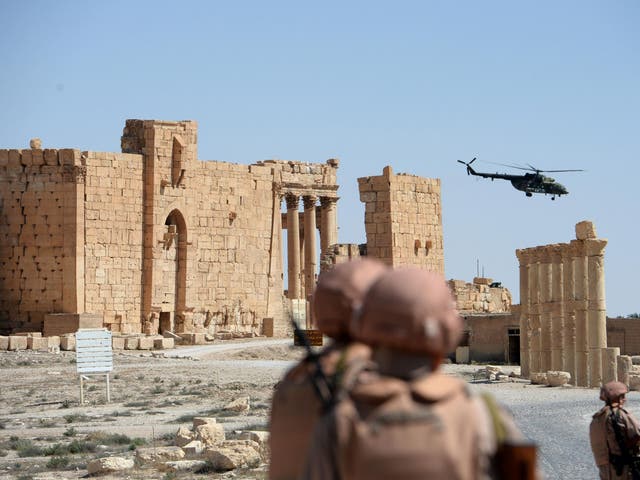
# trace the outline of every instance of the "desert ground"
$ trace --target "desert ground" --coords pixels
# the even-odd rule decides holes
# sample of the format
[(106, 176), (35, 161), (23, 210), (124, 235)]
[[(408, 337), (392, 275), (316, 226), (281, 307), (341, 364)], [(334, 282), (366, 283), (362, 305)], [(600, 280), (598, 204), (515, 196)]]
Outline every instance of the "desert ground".
[[(37, 479), (44, 480), (87, 477), (87, 462), (99, 457), (114, 456), (133, 457), (136, 449), (174, 445), (178, 427), (191, 427), (193, 417), (213, 417), (222, 425), (228, 438), (240, 431), (268, 431), (269, 407), (274, 386), (289, 366), (304, 355), (303, 350), (292, 345), (290, 340), (254, 339), (252, 340), (219, 342), (205, 346), (183, 347), (163, 352), (122, 351), (114, 353), (114, 369), (110, 377), (111, 402), (106, 403), (106, 383), (104, 377), (96, 377), (85, 387), (85, 405), (80, 405), (79, 378), (76, 372), (75, 352), (48, 353), (29, 351), (0, 353), (0, 479)], [(531, 385), (526, 381), (511, 377), (507, 381), (493, 382), (478, 378), (479, 365), (444, 365), (445, 372), (470, 380), (473, 388), (487, 389), (512, 411), (523, 432), (540, 446), (540, 464), (547, 478), (584, 479), (597, 478), (588, 444), (587, 434), (590, 415), (600, 407), (596, 390), (566, 387), (552, 388)], [(217, 472), (204, 468), (201, 473), (160, 471), (145, 465), (116, 474), (108, 474), (100, 478), (155, 479), (185, 479), (212, 478), (265, 479), (267, 467), (264, 463), (256, 468)], [(232, 401), (249, 397), (250, 410), (238, 414), (225, 408)], [(629, 404), (632, 410), (640, 403), (636, 392), (631, 392)], [(499, 366), (506, 374), (518, 372), (518, 367)]]

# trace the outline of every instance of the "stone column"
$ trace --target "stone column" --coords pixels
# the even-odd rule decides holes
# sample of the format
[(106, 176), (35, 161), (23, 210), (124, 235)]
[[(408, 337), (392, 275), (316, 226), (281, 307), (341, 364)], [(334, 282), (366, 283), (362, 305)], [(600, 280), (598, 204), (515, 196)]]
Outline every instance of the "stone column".
[(631, 371), (632, 367), (632, 360), (630, 356), (626, 355), (622, 355), (617, 357), (617, 377), (619, 381), (629, 386), (629, 375)]
[(575, 362), (576, 374), (576, 385), (586, 387), (590, 385), (589, 378), (589, 351), (588, 334), (587, 311), (588, 273), (584, 242), (577, 240), (572, 241), (574, 257), (573, 261), (574, 265), (574, 297), (576, 332), (576, 358)]
[(288, 298), (293, 299), (301, 298), (300, 266), (300, 234), (298, 210), (299, 196), (288, 193), (285, 197), (287, 208), (287, 230), (288, 252)]
[(588, 334), (590, 365), (590, 387), (599, 387), (604, 381), (602, 369), (602, 350), (607, 347), (606, 328), (606, 311), (604, 265), (604, 250), (608, 240), (589, 238), (584, 241), (586, 249), (588, 274), (588, 311), (587, 315), (588, 323)]
[(576, 382), (575, 355), (576, 357), (576, 341), (574, 293), (573, 253), (570, 244), (563, 244), (561, 253), (563, 265), (564, 321), (563, 344), (564, 359), (563, 370), (571, 373), (571, 382), (574, 386)]
[(529, 268), (530, 256), (527, 250), (516, 250), (516, 255), (519, 261), (520, 283), (519, 287), (520, 303), (520, 355), (521, 377), (528, 378), (530, 374), (530, 333), (529, 304)]
[(552, 340), (551, 319), (552, 312), (551, 295), (552, 284), (551, 273), (551, 259), (550, 255), (551, 251), (549, 246), (540, 247), (541, 251), (540, 263), (538, 267), (539, 271), (539, 281), (540, 299), (541, 315), (540, 319), (541, 329), (541, 371), (544, 372), (551, 370), (551, 344)]
[(337, 222), (336, 218), (337, 206), (337, 202), (338, 198), (326, 197), (320, 197), (321, 211), (321, 226), (320, 230), (321, 240), (321, 252), (324, 253), (328, 247), (338, 242), (337, 235)]
[(317, 269), (318, 258), (316, 246), (316, 207), (317, 197), (310, 195), (303, 197), (304, 211), (304, 231), (305, 235), (304, 250), (304, 254), (305, 264), (304, 268), (305, 276), (304, 282), (305, 286), (304, 290), (307, 297), (312, 294), (315, 284), (315, 276)]
[(551, 370), (562, 370), (564, 365), (563, 341), (564, 335), (564, 295), (563, 272), (563, 266), (561, 252), (561, 245), (556, 244), (551, 247), (551, 276), (552, 280), (551, 297)]
[(529, 283), (529, 307), (530, 329), (530, 372), (533, 373), (541, 372), (541, 355), (540, 350), (541, 346), (540, 331), (540, 304), (538, 266), (539, 250), (534, 248), (531, 252), (530, 262), (528, 270)]
[(620, 347), (613, 347), (607, 348), (605, 347), (600, 350), (602, 353), (602, 362), (601, 366), (602, 372), (601, 379), (601, 383), (604, 384), (611, 381), (618, 381), (617, 368), (617, 359), (620, 355)]

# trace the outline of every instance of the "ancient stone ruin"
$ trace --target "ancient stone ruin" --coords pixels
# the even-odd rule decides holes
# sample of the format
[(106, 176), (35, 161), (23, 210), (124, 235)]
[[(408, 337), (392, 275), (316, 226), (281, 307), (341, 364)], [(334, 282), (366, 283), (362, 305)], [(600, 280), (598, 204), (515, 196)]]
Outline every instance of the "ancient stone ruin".
[(595, 387), (617, 377), (616, 359), (620, 353), (619, 348), (607, 348), (604, 267), (604, 251), (607, 241), (597, 238), (592, 222), (584, 221), (576, 225), (576, 239), (568, 243), (555, 244), (517, 250), (516, 254), (520, 264), (520, 294), (521, 298), (520, 321), (520, 348), (522, 376), (529, 377), (550, 371), (569, 371), (573, 385)]

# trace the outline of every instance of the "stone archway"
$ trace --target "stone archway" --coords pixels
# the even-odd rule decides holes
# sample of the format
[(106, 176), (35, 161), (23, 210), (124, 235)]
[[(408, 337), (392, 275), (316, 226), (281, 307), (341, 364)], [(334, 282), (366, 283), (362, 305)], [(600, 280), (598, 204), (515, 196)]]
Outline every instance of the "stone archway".
[(182, 330), (183, 313), (185, 309), (186, 275), (186, 262), (187, 232), (186, 223), (182, 214), (178, 209), (174, 209), (167, 215), (164, 226), (162, 251), (156, 262), (156, 270), (159, 274), (155, 283), (156, 304), (160, 306), (158, 333), (162, 333), (167, 330), (174, 332)]

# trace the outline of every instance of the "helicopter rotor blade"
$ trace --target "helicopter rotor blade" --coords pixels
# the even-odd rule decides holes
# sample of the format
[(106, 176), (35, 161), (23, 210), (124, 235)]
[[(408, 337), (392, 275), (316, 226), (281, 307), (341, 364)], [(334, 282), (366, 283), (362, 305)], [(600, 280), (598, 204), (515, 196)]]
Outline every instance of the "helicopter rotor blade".
[(506, 164), (495, 162), (485, 161), (485, 163), (502, 166), (521, 170), (534, 171), (538, 171), (537, 169), (524, 167), (510, 164)]
[(582, 172), (586, 170), (580, 169), (565, 169), (563, 170), (538, 170), (536, 171), (543, 172), (548, 172), (552, 173), (556, 172)]

